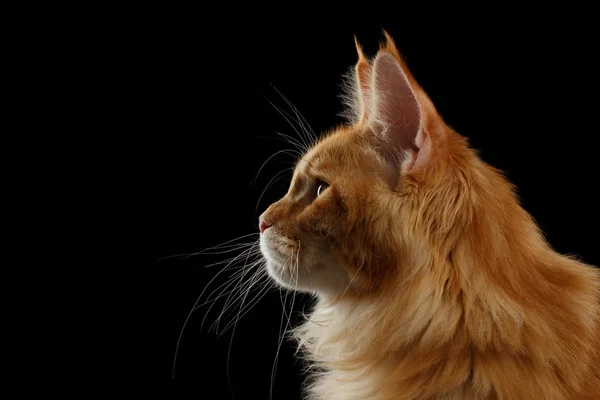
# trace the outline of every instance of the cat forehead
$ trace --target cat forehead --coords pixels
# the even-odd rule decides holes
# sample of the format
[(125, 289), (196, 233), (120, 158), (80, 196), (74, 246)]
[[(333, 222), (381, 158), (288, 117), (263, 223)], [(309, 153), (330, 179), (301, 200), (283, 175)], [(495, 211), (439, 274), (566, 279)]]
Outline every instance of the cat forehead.
[(364, 138), (360, 131), (341, 128), (331, 133), (326, 135), (302, 157), (296, 166), (295, 175), (330, 177), (333, 175), (339, 178), (343, 178), (350, 175), (356, 170), (371, 169), (369, 165), (372, 160), (370, 154), (372, 151), (368, 142)]
[(326, 136), (307, 152), (302, 158), (297, 167), (299, 173), (310, 174), (320, 173), (333, 170), (339, 167), (346, 166), (350, 159), (356, 158), (357, 146), (353, 141), (350, 133), (341, 131)]

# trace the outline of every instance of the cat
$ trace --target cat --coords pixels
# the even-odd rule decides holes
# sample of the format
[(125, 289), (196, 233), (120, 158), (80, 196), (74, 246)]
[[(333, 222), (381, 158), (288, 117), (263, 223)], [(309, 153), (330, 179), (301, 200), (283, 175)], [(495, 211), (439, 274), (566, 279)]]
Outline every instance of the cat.
[(553, 251), (530, 215), (519, 204), (513, 186), (500, 171), (482, 161), (463, 137), (445, 124), (429, 97), (414, 79), (390, 35), (384, 31), (385, 40), (374, 58), (369, 60), (356, 40), (358, 58), (348, 92), (349, 122), (323, 136), (297, 163), (288, 192), (259, 216), (260, 246), (270, 277), (283, 287), (316, 294), (319, 299), (310, 317), (292, 332), (313, 372), (306, 389), (308, 399), (348, 400), (471, 399), (600, 399), (600, 274), (596, 268)]

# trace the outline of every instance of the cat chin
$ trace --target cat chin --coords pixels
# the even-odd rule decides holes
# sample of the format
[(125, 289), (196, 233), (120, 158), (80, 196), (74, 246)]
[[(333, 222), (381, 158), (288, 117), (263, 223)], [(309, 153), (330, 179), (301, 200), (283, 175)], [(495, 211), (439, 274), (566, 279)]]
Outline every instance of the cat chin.
[(267, 259), (266, 267), (269, 274), (277, 284), (285, 288), (290, 289), (295, 291), (308, 292), (312, 291), (311, 289), (305, 286), (303, 282), (303, 278), (299, 276), (297, 278), (295, 275), (295, 270), (293, 271), (289, 266), (283, 266), (279, 263), (275, 261)]
[(333, 264), (321, 265), (315, 268), (308, 268), (308, 271), (301, 263), (297, 271), (289, 266), (284, 266), (276, 261), (265, 257), (267, 261), (266, 265), (269, 275), (281, 286), (295, 291), (311, 293), (330, 296), (342, 293), (347, 288), (349, 281), (346, 273), (338, 266)]
[(282, 243), (282, 239), (268, 231), (261, 235), (260, 246), (261, 251), (265, 259), (269, 275), (281, 286), (296, 291), (330, 295), (343, 292), (347, 287), (350, 281), (348, 275), (333, 256), (326, 251), (317, 249), (316, 246), (304, 245), (299, 253), (295, 251), (291, 251), (289, 246)]

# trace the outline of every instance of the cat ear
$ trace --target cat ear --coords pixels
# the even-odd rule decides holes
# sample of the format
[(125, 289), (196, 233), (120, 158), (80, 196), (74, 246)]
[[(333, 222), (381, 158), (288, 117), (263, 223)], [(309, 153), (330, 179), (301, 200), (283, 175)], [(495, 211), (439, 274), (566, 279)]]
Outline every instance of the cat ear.
[(422, 113), (417, 97), (399, 63), (392, 54), (385, 52), (380, 52), (374, 60), (371, 82), (372, 91), (371, 112), (368, 124), (373, 132), (393, 148), (402, 160), (407, 156), (414, 156), (410, 153), (418, 150), (415, 141), (422, 125)]
[(384, 31), (387, 41), (381, 48), (372, 65), (370, 80), (371, 99), (369, 119), (367, 123), (373, 132), (381, 138), (394, 153), (393, 159), (400, 161), (404, 169), (410, 170), (417, 166), (424, 166), (429, 158), (431, 143), (429, 136), (424, 130), (426, 113), (435, 112), (430, 101), (411, 75), (389, 35)]
[(362, 48), (355, 35), (354, 38), (358, 57), (358, 61), (355, 67), (356, 91), (357, 104), (356, 105), (356, 113), (358, 117), (358, 125), (366, 122), (369, 112), (369, 107), (371, 102), (370, 85), (371, 67), (363, 52)]

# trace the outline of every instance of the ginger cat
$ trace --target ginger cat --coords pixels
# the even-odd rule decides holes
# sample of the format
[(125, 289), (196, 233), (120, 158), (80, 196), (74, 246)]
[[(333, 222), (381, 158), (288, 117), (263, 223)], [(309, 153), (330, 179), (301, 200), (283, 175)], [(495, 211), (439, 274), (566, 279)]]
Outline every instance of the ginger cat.
[(357, 41), (358, 60), (354, 72), (350, 123), (327, 134), (298, 161), (288, 193), (260, 216), (261, 248), (269, 273), (279, 284), (295, 290), (315, 293), (319, 300), (309, 319), (293, 332), (314, 373), (307, 388), (307, 398), (335, 400), (486, 399), (600, 400), (600, 274), (597, 269), (554, 251), (544, 239), (537, 225), (519, 204), (512, 186), (499, 171), (482, 161), (464, 138), (445, 124), (428, 97), (409, 72), (390, 36), (385, 32), (386, 40), (373, 60), (367, 60)]

